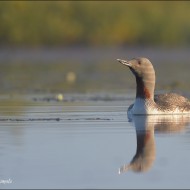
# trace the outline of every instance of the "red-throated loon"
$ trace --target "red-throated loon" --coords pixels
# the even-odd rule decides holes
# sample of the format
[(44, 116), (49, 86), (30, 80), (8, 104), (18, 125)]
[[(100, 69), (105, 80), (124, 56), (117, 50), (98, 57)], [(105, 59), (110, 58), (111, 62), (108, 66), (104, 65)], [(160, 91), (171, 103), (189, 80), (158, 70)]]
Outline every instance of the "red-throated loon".
[(146, 58), (145, 58), (139, 57), (141, 58), (135, 58), (129, 61), (125, 60), (117, 59), (118, 61), (124, 65), (128, 66), (129, 68), (135, 76), (136, 78), (136, 98), (134, 104), (130, 105), (128, 109), (128, 113), (137, 115), (156, 114), (190, 114), (190, 101), (186, 98), (180, 95), (174, 93), (170, 93), (157, 95), (154, 96), (155, 82), (155, 72), (153, 66), (150, 61)]

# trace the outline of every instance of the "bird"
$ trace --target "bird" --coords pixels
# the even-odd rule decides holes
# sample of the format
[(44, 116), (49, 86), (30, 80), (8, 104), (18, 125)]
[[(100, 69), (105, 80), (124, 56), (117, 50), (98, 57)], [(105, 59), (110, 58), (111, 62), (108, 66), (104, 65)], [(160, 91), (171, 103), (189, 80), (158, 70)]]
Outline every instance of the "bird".
[(129, 106), (128, 110), (128, 114), (139, 115), (163, 114), (190, 114), (190, 101), (185, 97), (181, 95), (174, 93), (170, 93), (154, 95), (156, 79), (155, 71), (153, 66), (149, 59), (144, 57), (139, 57), (129, 60), (117, 59), (117, 62), (118, 61), (129, 68), (134, 75), (136, 79), (136, 95), (135, 102)]

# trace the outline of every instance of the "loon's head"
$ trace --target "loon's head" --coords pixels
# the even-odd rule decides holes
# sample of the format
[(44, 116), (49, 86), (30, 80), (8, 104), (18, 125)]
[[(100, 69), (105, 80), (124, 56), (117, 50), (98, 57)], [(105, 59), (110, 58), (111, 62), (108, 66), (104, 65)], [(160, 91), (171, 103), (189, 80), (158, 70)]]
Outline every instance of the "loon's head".
[(154, 69), (152, 64), (147, 58), (143, 58), (141, 57), (139, 58), (135, 58), (128, 61), (129, 60), (125, 60), (117, 59), (117, 60), (124, 65), (128, 66), (135, 76), (139, 78), (145, 78), (150, 75), (153, 75), (154, 73)]
[(124, 65), (128, 66), (129, 68), (135, 76), (136, 77), (137, 87), (137, 97), (143, 96), (147, 96), (146, 95), (145, 93), (150, 94), (150, 96), (152, 99), (154, 94), (155, 80), (155, 72), (152, 64), (147, 58), (139, 57), (140, 58), (135, 58), (128, 61), (129, 60), (125, 60), (117, 59), (117, 60)]

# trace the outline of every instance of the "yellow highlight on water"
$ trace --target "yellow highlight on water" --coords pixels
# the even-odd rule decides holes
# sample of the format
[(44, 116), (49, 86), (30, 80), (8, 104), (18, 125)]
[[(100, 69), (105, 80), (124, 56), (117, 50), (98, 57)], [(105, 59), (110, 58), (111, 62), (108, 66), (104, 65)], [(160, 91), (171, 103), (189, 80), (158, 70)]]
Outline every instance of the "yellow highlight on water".
[(62, 94), (57, 94), (56, 96), (56, 100), (61, 101), (65, 98), (64, 97)]

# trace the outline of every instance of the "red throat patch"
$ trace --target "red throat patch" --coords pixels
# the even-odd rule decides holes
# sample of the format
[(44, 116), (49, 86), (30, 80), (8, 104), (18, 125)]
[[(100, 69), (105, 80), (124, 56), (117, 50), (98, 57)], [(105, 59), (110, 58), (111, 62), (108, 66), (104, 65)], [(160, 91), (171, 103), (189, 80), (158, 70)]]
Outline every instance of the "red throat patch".
[(150, 99), (150, 94), (149, 90), (145, 87), (144, 87), (143, 91), (144, 89), (144, 94), (146, 99)]

